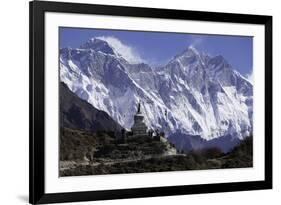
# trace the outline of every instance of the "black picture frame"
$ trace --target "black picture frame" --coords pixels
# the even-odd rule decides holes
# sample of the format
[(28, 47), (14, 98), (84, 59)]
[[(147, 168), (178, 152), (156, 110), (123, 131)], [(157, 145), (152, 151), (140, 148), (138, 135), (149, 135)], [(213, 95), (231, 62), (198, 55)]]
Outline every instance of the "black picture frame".
[[(238, 191), (268, 189), (272, 188), (272, 16), (238, 14), (207, 12), (146, 8), (142, 8), (118, 6), (109, 6), (101, 5), (38, 1), (34, 1), (29, 4), (30, 20), (30, 31), (29, 35), (30, 51), (30, 58), (29, 89), (30, 95), (29, 120), (30, 126), (29, 130), (30, 136), (29, 150), (30, 154), (29, 177), (29, 203), (36, 204), (83, 201), (147, 197), (176, 195)], [(45, 26), (44, 16), (46, 12), (53, 12), (106, 15), (117, 16), (140, 17), (171, 19), (194, 20), (200, 21), (237, 23), (250, 24), (259, 24), (265, 26), (265, 124), (265, 180), (261, 181), (253, 181), (229, 183), (206, 184), (145, 188), (98, 191), (94, 191), (63, 193), (45, 193), (45, 168), (44, 157), (45, 149), (44, 142), (45, 97), (44, 52)]]

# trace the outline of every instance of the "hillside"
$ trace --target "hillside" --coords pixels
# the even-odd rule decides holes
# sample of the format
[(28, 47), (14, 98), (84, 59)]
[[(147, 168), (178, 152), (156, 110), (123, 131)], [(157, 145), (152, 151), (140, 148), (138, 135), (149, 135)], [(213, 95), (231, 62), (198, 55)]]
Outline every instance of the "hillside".
[(105, 112), (97, 109), (87, 102), (83, 100), (70, 91), (67, 85), (62, 82), (60, 84), (60, 88), (59, 92), (60, 96), (60, 111), (61, 127), (65, 127), (92, 132), (102, 131), (109, 132), (120, 133), (122, 127), (117, 123)]
[(109, 174), (136, 173), (151, 172), (174, 171), (212, 169), (252, 167), (252, 137), (249, 137), (244, 140), (231, 151), (225, 155), (220, 149), (213, 147), (180, 154), (178, 153), (170, 154), (174, 148), (169, 142), (155, 141), (148, 138), (131, 139), (122, 144), (117, 144), (113, 138), (105, 133), (93, 134), (75, 130), (67, 129), (63, 129), (61, 137), (61, 145), (63, 148), (60, 157), (60, 176), (98, 175)]
[(101, 165), (112, 165), (120, 163), (124, 163), (140, 161), (152, 158), (160, 158), (171, 155), (176, 155), (176, 149), (167, 141), (157, 141), (149, 137), (135, 138), (130, 138), (126, 140), (126, 142), (121, 144), (116, 142), (115, 136), (110, 133), (103, 132), (91, 133), (83, 131), (66, 128), (61, 128), (60, 143), (60, 175), (63, 176), (71, 174), (69, 175), (83, 175), (83, 173), (77, 172), (75, 171), (77, 167), (82, 166), (89, 165), (94, 168), (95, 168)]

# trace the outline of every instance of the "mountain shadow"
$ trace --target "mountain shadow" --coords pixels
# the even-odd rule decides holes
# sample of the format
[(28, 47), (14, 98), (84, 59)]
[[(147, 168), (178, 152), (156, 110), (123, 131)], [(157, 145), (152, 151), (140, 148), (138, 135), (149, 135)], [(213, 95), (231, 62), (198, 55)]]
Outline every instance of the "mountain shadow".
[(90, 132), (107, 132), (120, 133), (122, 128), (123, 127), (116, 122), (105, 112), (97, 109), (87, 102), (83, 100), (77, 96), (72, 92), (70, 90), (65, 83), (61, 82), (60, 85), (60, 93), (59, 91), (60, 99), (60, 126), (69, 128), (74, 129), (82, 130)]
[(189, 135), (179, 131), (169, 136), (168, 140), (176, 146), (177, 150), (181, 151), (186, 152), (193, 150), (197, 150), (199, 149), (216, 147), (220, 149), (225, 153), (229, 152), (231, 150), (242, 141), (237, 138), (232, 137), (229, 135), (221, 136), (221, 137), (214, 139), (208, 141), (203, 139), (198, 135)]

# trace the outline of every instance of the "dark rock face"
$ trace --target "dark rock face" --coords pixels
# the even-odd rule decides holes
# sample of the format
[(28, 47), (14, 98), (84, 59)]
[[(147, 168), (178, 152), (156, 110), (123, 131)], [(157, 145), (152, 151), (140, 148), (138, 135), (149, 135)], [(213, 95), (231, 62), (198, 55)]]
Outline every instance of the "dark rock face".
[(120, 133), (122, 128), (117, 122), (116, 122), (105, 112), (97, 109), (87, 102), (81, 99), (69, 90), (66, 84), (61, 82), (60, 85), (60, 126), (75, 129), (83, 130), (91, 132), (97, 132), (99, 131)]

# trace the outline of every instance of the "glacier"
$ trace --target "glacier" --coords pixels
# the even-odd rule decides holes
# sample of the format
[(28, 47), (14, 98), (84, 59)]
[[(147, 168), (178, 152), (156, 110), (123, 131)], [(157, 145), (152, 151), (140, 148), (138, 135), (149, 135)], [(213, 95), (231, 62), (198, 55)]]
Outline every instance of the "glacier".
[[(133, 116), (137, 109), (136, 104), (140, 101), (146, 124), (149, 128), (162, 130), (178, 148), (184, 149), (182, 140), (186, 138), (190, 140), (196, 138), (198, 142), (206, 142), (226, 138), (230, 141), (236, 142), (252, 134), (253, 126), (253, 84), (232, 67), (222, 55), (211, 56), (202, 52), (191, 46), (175, 56), (164, 66), (152, 67), (145, 63), (131, 63), (127, 60), (107, 41), (97, 38), (92, 38), (78, 48), (60, 48), (60, 80), (66, 84), (72, 92), (98, 109), (104, 111), (128, 131), (133, 123)], [(188, 147), (194, 147), (189, 143)]]

